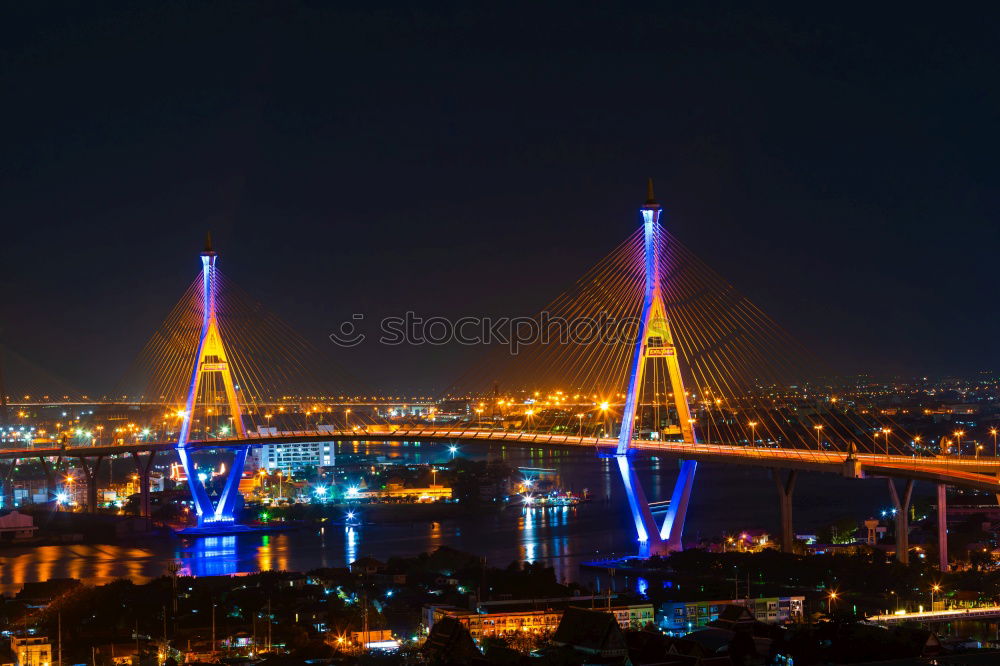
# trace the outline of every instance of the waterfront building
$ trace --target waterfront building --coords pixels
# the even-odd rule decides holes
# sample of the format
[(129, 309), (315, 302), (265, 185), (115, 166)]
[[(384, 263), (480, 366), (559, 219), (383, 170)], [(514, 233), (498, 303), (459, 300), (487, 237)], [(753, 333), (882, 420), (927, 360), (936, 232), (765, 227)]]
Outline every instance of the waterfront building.
[(548, 634), (555, 632), (568, 608), (594, 604), (601, 610), (613, 615), (621, 628), (640, 628), (654, 621), (655, 614), (651, 603), (624, 604), (607, 606), (608, 597), (579, 596), (579, 597), (493, 601), (479, 603), (475, 609), (466, 609), (450, 605), (426, 605), (423, 610), (425, 627), (429, 630), (443, 618), (449, 618), (466, 628), (474, 639), (478, 640), (486, 636), (507, 636), (519, 633)]
[(272, 471), (281, 469), (286, 472), (296, 472), (309, 467), (326, 467), (333, 466), (335, 462), (334, 442), (326, 442), (265, 443), (251, 450), (251, 454), (256, 468)]
[(349, 488), (344, 495), (346, 500), (370, 500), (374, 499), (383, 500), (403, 500), (423, 502), (452, 499), (452, 488), (434, 484), (427, 487), (414, 488), (406, 487), (401, 483), (387, 483), (385, 488), (377, 489), (369, 489)]
[(12, 511), (0, 517), (0, 542), (17, 541), (24, 539), (28, 539), (34, 536), (38, 529), (34, 524), (32, 516), (14, 511)]
[(706, 626), (711, 622), (719, 620), (721, 614), (727, 606), (736, 606), (745, 607), (757, 621), (767, 623), (802, 622), (804, 615), (804, 596), (794, 596), (792, 597), (775, 597), (751, 599), (673, 602), (666, 602), (660, 608), (660, 616), (659, 625), (665, 630), (675, 632), (688, 632)]

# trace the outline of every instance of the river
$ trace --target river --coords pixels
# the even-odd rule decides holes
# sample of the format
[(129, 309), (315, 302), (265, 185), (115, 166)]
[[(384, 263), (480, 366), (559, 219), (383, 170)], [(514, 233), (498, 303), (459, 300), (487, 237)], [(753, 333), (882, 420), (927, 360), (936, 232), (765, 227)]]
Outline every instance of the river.
[[(280, 533), (194, 539), (171, 538), (148, 545), (73, 544), (0, 549), (0, 592), (15, 593), (24, 582), (71, 576), (94, 585), (125, 577), (141, 582), (164, 574), (172, 562), (193, 575), (217, 575), (272, 569), (303, 571), (319, 567), (342, 567), (362, 555), (383, 559), (396, 555), (410, 556), (445, 545), (484, 556), (492, 566), (505, 566), (515, 560), (544, 562), (554, 567), (559, 580), (581, 580), (580, 563), (599, 556), (635, 554), (636, 546), (620, 477), (612, 460), (597, 457), (593, 452), (555, 448), (468, 444), (458, 454), (475, 459), (502, 459), (514, 467), (556, 468), (565, 489), (592, 491), (594, 501), (573, 507), (491, 510), (478, 515), (442, 521), (367, 524), (357, 527), (327, 526)], [(749, 467), (700, 465), (689, 509), (686, 538), (693, 539), (760, 527), (774, 530), (777, 524), (777, 494), (768, 470)], [(837, 519), (848, 516), (860, 520), (888, 507), (889, 499), (884, 480), (852, 480), (829, 474), (800, 474), (794, 495), (796, 532), (808, 533)], [(338, 452), (363, 451), (401, 462), (426, 463), (446, 462), (451, 456), (442, 444), (343, 444), (337, 444)], [(650, 499), (668, 499), (676, 472), (675, 461), (640, 457), (635, 461)], [(916, 493), (930, 494), (932, 488), (918, 486)]]

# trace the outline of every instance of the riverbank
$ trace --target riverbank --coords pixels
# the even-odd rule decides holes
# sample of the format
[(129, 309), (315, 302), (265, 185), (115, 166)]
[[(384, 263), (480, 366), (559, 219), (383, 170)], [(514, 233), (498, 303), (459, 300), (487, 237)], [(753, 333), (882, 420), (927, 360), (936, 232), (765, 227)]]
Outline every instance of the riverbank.
[[(253, 512), (244, 512), (264, 522), (272, 523), (283, 521), (300, 524), (313, 524), (320, 525), (324, 523), (347, 524), (368, 524), (405, 523), (451, 520), (494, 512), (494, 507), (455, 502), (393, 503), (352, 503), (300, 505), (270, 507)], [(497, 506), (495, 510), (499, 511), (501, 507)]]

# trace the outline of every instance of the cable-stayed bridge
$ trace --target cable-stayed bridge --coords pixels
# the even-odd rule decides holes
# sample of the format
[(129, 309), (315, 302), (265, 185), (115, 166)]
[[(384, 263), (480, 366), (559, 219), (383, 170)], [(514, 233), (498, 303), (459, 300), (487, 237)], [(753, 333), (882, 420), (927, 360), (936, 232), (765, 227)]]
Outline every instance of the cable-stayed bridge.
[[(914, 479), (938, 483), (941, 507), (946, 484), (1000, 493), (998, 458), (963, 458), (942, 445), (936, 455), (920, 444), (920, 437), (845, 403), (813, 383), (816, 362), (768, 317), (667, 233), (650, 185), (640, 228), (548, 306), (535, 321), (536, 335), (518, 353), (470, 370), (452, 394), (480, 396), (475, 418), (445, 424), (394, 424), (373, 420), (348, 427), (270, 427), (275, 408), (294, 405), (298, 379), (317, 367), (305, 359), (310, 346), (222, 278), (210, 237), (201, 256), (203, 270), (140, 355), (135, 367), (147, 382), (136, 403), (168, 406), (156, 437), (117, 439), (113, 445), (58, 445), (0, 450), (0, 460), (8, 460), (0, 481), (7, 489), (17, 459), (38, 459), (51, 477), (50, 460), (77, 459), (86, 474), (90, 507), (95, 507), (99, 464), (107, 456), (132, 455), (141, 481), (141, 508), (148, 514), (148, 473), (157, 452), (174, 451), (184, 467), (202, 530), (229, 529), (235, 524), (238, 486), (250, 447), (264, 443), (359, 440), (501, 442), (513, 445), (587, 447), (613, 457), (625, 487), (637, 539), (649, 553), (681, 549), (688, 502), (694, 487), (698, 461), (761, 466), (772, 469), (780, 501), (783, 548), (792, 548), (792, 499), (798, 471), (823, 471), (855, 478), (886, 476), (896, 511), (899, 559), (907, 560), (908, 515)], [(663, 522), (656, 521), (631, 460), (647, 453), (678, 459), (678, 475)], [(216, 502), (210, 498), (192, 460), (195, 452), (226, 448), (234, 453), (225, 487)], [(940, 538), (945, 539), (943, 511), (939, 517)], [(893, 482), (894, 478), (906, 480), (901, 493)], [(946, 548), (942, 548), (942, 566), (947, 566)]]

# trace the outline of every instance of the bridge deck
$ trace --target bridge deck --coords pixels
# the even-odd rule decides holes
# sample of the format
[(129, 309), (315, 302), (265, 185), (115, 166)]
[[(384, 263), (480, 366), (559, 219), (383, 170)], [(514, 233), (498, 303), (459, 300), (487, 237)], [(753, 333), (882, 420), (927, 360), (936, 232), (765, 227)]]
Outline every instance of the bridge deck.
[[(851, 477), (882, 476), (912, 478), (996, 492), (1000, 492), (1000, 458), (927, 457), (858, 453), (851, 456), (844, 452), (741, 445), (671, 442), (647, 440), (633, 440), (635, 450), (652, 454), (699, 461), (836, 473)], [(574, 435), (479, 429), (437, 428), (396, 428), (383, 426), (365, 429), (288, 431), (275, 434), (251, 434), (244, 438), (233, 437), (188, 442), (188, 449), (236, 448), (249, 445), (321, 441), (377, 440), (382, 441), (478, 441), (533, 446), (569, 446), (611, 452), (617, 447), (617, 439), (574, 436)], [(140, 442), (124, 445), (0, 449), (0, 459), (52, 457), (86, 457), (164, 451), (175, 448), (176, 442)]]
[(951, 621), (973, 619), (980, 619), (1000, 617), (1000, 606), (991, 606), (987, 607), (917, 612), (910, 612), (870, 616), (868, 621), (882, 624), (897, 624), (907, 622), (928, 622)]

